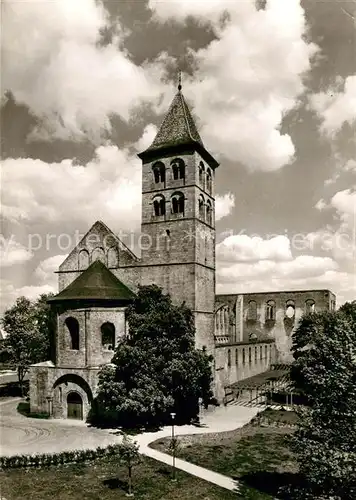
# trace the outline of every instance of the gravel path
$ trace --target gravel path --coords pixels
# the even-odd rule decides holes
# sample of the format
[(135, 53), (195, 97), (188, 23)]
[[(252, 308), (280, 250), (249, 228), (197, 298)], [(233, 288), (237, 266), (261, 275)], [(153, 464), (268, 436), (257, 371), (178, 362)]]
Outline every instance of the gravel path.
[(120, 442), (120, 437), (114, 431), (97, 429), (87, 426), (84, 422), (75, 420), (45, 419), (37, 419), (23, 416), (17, 412), (16, 408), (21, 399), (18, 398), (0, 402), (0, 455), (7, 456), (19, 454), (47, 453), (77, 449), (90, 449)]

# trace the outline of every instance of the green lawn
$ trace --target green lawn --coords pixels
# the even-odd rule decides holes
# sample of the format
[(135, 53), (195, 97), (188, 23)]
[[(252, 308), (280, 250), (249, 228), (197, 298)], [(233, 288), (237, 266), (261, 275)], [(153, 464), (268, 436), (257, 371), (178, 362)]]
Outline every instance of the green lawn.
[[(287, 445), (287, 440), (293, 431), (289, 429), (270, 427), (257, 427), (248, 425), (243, 428), (235, 431), (218, 434), (213, 434), (179, 437), (180, 448), (177, 455), (183, 459), (231, 477), (242, 483), (242, 497), (246, 500), (270, 500), (277, 496), (279, 488), (285, 485), (298, 483), (297, 466), (293, 456)], [(168, 453), (169, 437), (152, 443), (152, 447)]]
[[(103, 459), (89, 464), (71, 465), (56, 467), (50, 467), (40, 470), (11, 470), (0, 473), (0, 495), (9, 500), (98, 500), (121, 500), (126, 499), (127, 485), (127, 470), (113, 460)], [(171, 481), (171, 468), (148, 458), (143, 458), (142, 463), (133, 469), (133, 484), (136, 499), (147, 500), (233, 500), (237, 498), (236, 494), (210, 484), (180, 471), (177, 472), (177, 483)]]

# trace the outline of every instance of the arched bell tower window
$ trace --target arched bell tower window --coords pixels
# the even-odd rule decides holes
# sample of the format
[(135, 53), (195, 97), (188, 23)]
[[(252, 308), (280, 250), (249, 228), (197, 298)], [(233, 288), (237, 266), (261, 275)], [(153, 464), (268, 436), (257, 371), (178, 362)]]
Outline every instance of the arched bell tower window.
[(112, 350), (114, 349), (115, 341), (115, 328), (114, 324), (109, 322), (106, 322), (102, 324), (101, 329), (102, 341), (102, 345), (105, 350)]
[(185, 165), (184, 161), (180, 158), (176, 158), (171, 161), (171, 162), (173, 177), (174, 180), (183, 179), (185, 179)]
[(172, 195), (171, 202), (171, 210), (173, 214), (184, 213), (184, 197), (183, 193), (177, 192)]
[(77, 319), (72, 317), (69, 317), (65, 319), (65, 324), (69, 332), (70, 336), (70, 349), (75, 350), (79, 350), (79, 324)]
[(211, 194), (212, 190), (212, 176), (211, 171), (208, 167), (206, 174), (206, 189), (209, 194)]
[(199, 184), (202, 188), (204, 191), (205, 187), (205, 168), (203, 162), (200, 162), (199, 165)]
[(163, 195), (158, 195), (153, 199), (153, 203), (154, 215), (156, 216), (160, 216), (165, 215), (166, 212), (165, 199)]
[(205, 214), (204, 199), (203, 195), (200, 195), (199, 198), (199, 217), (201, 220), (205, 220)]
[(212, 206), (210, 200), (207, 200), (206, 207), (206, 222), (210, 225), (212, 225)]
[(154, 176), (155, 183), (164, 183), (165, 181), (165, 166), (162, 162), (158, 161), (160, 162), (155, 162), (152, 166), (152, 168)]

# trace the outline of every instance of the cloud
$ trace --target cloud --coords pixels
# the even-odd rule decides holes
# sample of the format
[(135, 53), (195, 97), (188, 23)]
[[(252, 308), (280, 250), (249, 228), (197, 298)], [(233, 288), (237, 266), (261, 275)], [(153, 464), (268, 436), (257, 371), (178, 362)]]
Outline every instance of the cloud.
[(39, 263), (39, 264), (32, 275), (31, 284), (24, 285), (20, 283), (15, 284), (11, 279), (0, 279), (0, 313), (11, 307), (17, 298), (21, 296), (25, 296), (31, 300), (37, 299), (41, 294), (48, 293), (56, 293), (58, 290), (58, 276), (55, 272), (64, 260), (67, 255), (59, 254), (48, 258)]
[(350, 75), (340, 82), (339, 81), (332, 87), (325, 92), (321, 92), (310, 96), (310, 104), (312, 109), (315, 110), (321, 119), (321, 132), (332, 138), (340, 131), (344, 124), (351, 126), (356, 123), (356, 75)]
[(267, 281), (279, 279), (283, 281), (308, 279), (322, 275), (327, 271), (339, 269), (337, 263), (332, 259), (328, 257), (322, 257), (306, 255), (301, 255), (289, 261), (283, 262), (268, 260), (263, 260), (253, 263), (247, 263), (241, 262), (219, 267), (218, 270), (219, 282), (233, 282), (238, 286), (243, 280), (252, 279), (256, 279), (267, 278)]
[[(356, 296), (355, 251), (354, 243), (347, 234), (328, 227), (315, 232), (303, 235), (299, 234), (290, 238), (284, 235), (263, 238), (258, 236), (240, 235), (229, 235), (220, 243), (216, 245), (217, 271), (217, 293), (251, 293), (260, 291), (318, 289), (325, 288), (330, 289), (337, 294), (338, 303), (342, 303), (347, 300), (354, 300)], [(303, 252), (299, 255), (293, 255), (294, 251)], [(343, 199), (343, 203), (349, 208), (348, 202)]]
[(355, 233), (356, 215), (356, 191), (352, 189), (345, 189), (335, 193), (327, 203), (323, 198), (316, 203), (316, 208), (320, 210), (329, 210), (333, 216), (333, 223), (316, 231), (306, 234), (303, 241), (304, 245), (297, 249), (302, 250), (309, 249), (315, 251), (325, 253), (330, 253), (336, 261), (342, 262), (348, 269), (356, 271), (355, 265), (356, 259), (356, 237)]
[(33, 253), (14, 239), (14, 237), (6, 238), (1, 234), (0, 237), (0, 267), (10, 267), (14, 265), (23, 263), (28, 261), (32, 259)]
[(58, 279), (55, 273), (58, 269), (60, 265), (66, 258), (67, 254), (59, 254), (61, 255), (56, 255), (48, 258), (42, 261), (38, 266), (35, 271), (35, 275), (42, 284), (46, 284), (50, 286), (56, 287)]
[(12, 188), (2, 192), (2, 212), (4, 217), (14, 222), (25, 222), (42, 221), (49, 225), (71, 220), (73, 224), (84, 221), (88, 226), (99, 218), (127, 230), (133, 230), (139, 226), (141, 207), (141, 161), (128, 149), (118, 149), (115, 145), (108, 144), (96, 148), (94, 159), (84, 165), (74, 165), (70, 158), (59, 163), (47, 163), (38, 159), (24, 158), (15, 159), (7, 158), (2, 163), (2, 179), (4, 184)]
[(336, 209), (338, 213), (341, 220), (346, 222), (350, 219), (355, 223), (356, 211), (356, 191), (351, 189), (347, 189), (342, 191), (337, 192), (331, 199), (330, 205)]
[(37, 299), (41, 294), (54, 293), (58, 287), (54, 284), (29, 285), (17, 287), (9, 280), (0, 279), (0, 312), (3, 313), (7, 309), (12, 306), (18, 297), (24, 296), (31, 300)]
[(143, 133), (140, 139), (136, 142), (135, 147), (139, 153), (140, 152), (141, 152), (148, 148), (152, 143), (156, 135), (158, 130), (156, 126), (153, 124), (148, 124), (144, 129)]
[(319, 199), (317, 203), (315, 204), (315, 208), (320, 211), (324, 210), (328, 206), (324, 199)]
[(299, 97), (304, 93), (303, 76), (310, 70), (312, 57), (317, 53), (317, 46), (305, 40), (306, 28), (304, 12), (298, 0), (269, 0), (265, 9), (257, 10), (253, 2), (209, 1), (160, 2), (151, 0), (149, 4), (160, 21), (184, 21), (189, 16), (195, 16), (198, 21), (209, 23), (217, 36), (208, 46), (197, 51), (189, 51), (194, 61), (195, 73), (193, 78), (184, 82), (184, 92), (194, 103), (194, 112), (200, 118), (202, 135), (208, 146), (233, 161), (239, 161), (252, 170), (274, 171), (293, 161), (295, 150), (291, 137), (280, 130), (283, 118), (289, 111), (299, 104)]
[(228, 194), (221, 195), (217, 195), (215, 199), (215, 217), (216, 221), (221, 219), (224, 217), (228, 216), (231, 212), (235, 205), (235, 198), (233, 194), (231, 193), (226, 193)]
[(300, 278), (283, 277), (276, 272), (271, 272), (268, 276), (264, 275), (260, 277), (253, 275), (247, 271), (245, 276), (243, 268), (240, 268), (241, 277), (229, 282), (217, 276), (217, 293), (251, 293), (284, 290), (328, 289), (336, 294), (337, 302), (340, 306), (343, 302), (355, 300), (356, 296), (356, 282), (354, 274), (338, 270), (327, 270), (321, 273), (317, 276), (311, 276)]
[[(160, 66), (136, 66), (123, 46), (126, 33), (116, 19), (115, 25), (110, 24), (109, 15), (101, 3), (94, 0), (47, 0), (40, 2), (29, 0), (18, 2), (4, 0), (2, 7), (3, 24), (2, 45), (2, 89), (11, 91), (16, 101), (26, 105), (39, 120), (39, 125), (32, 131), (31, 138), (50, 139), (55, 137), (74, 139), (91, 137), (96, 140), (103, 131), (111, 131), (110, 116), (116, 114), (126, 121), (132, 116), (132, 111), (144, 100), (152, 101), (160, 96)], [(100, 43), (104, 32), (110, 29), (114, 34), (112, 42), (104, 46)]]
[[(239, 235), (230, 235), (216, 246), (216, 255), (218, 260), (224, 262), (241, 262), (272, 261), (284, 261), (292, 259), (292, 257), (289, 239), (285, 236), (278, 236), (268, 239), (263, 239), (257, 236)], [(262, 268), (270, 264), (261, 264)]]

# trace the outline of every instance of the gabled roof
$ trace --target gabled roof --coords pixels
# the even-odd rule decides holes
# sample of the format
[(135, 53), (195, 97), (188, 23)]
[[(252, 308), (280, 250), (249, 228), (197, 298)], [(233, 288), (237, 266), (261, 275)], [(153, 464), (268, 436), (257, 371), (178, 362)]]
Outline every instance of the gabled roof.
[(183, 95), (180, 89), (179, 89), (173, 100), (152, 144), (144, 151), (138, 155), (142, 160), (146, 157), (152, 157), (156, 153), (178, 148), (182, 146), (193, 146), (213, 168), (217, 167), (218, 163), (205, 148), (196, 126), (195, 122)]
[(49, 302), (58, 302), (70, 300), (101, 300), (132, 301), (136, 295), (125, 285), (101, 262), (97, 260), (93, 263), (78, 277), (74, 281), (58, 294), (47, 301)]
[(131, 257), (133, 262), (139, 262), (140, 260), (122, 241), (105, 223), (99, 220), (94, 223), (81, 239), (80, 241), (71, 251), (60, 265), (59, 268), (59, 272), (64, 271), (65, 273), (66, 269), (65, 268), (68, 262), (75, 253), (80, 250), (86, 247), (82, 244), (91, 233), (99, 232), (104, 232), (110, 237), (110, 241), (116, 242), (120, 252), (124, 252)]

